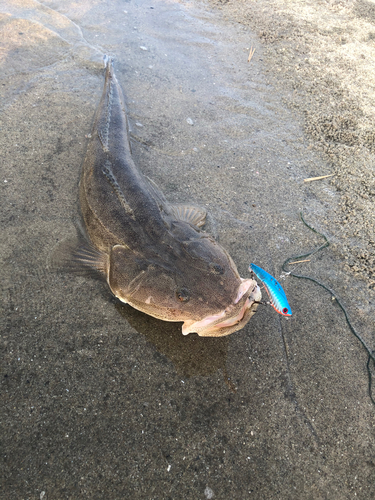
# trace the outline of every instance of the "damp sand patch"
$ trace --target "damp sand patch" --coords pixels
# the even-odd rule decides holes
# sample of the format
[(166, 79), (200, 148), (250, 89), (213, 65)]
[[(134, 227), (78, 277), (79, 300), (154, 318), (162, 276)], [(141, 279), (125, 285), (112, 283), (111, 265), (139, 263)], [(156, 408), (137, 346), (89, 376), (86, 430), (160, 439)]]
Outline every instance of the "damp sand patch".
[[(375, 131), (373, 125), (375, 94), (375, 4), (366, 0), (323, 3), (276, 0), (247, 2), (243, 0), (230, 1), (210, 0), (209, 5), (221, 10), (224, 19), (251, 27), (263, 45), (263, 59), (268, 80), (280, 94), (280, 99), (301, 117), (309, 144), (308, 148), (319, 152), (330, 167), (334, 176), (326, 181), (340, 193), (341, 201), (338, 207), (333, 209), (327, 222), (336, 242), (333, 249), (345, 263), (345, 270), (366, 281), (370, 289), (375, 289), (375, 216), (373, 208), (375, 192)], [(321, 173), (310, 171), (311, 178)]]

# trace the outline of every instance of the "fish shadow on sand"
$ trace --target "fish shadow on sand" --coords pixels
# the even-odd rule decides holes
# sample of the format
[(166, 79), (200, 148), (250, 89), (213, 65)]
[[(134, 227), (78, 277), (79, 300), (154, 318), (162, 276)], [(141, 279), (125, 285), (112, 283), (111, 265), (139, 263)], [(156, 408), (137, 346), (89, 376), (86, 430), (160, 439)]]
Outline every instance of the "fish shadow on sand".
[[(214, 374), (218, 370), (222, 370), (226, 383), (228, 383), (226, 364), (229, 341), (229, 337), (201, 337), (193, 332), (186, 336), (181, 333), (181, 322), (168, 322), (156, 319), (131, 307), (113, 296), (104, 284), (104, 275), (92, 269), (83, 267), (71, 256), (79, 252), (84, 230), (78, 220), (75, 220), (76, 234), (58, 243), (52, 250), (47, 260), (47, 267), (50, 272), (65, 273), (97, 280), (104, 285), (101, 291), (104, 301), (112, 302), (119, 313), (137, 332), (145, 336), (148, 341), (155, 346), (156, 350), (172, 362), (178, 374), (183, 377), (206, 376)], [(159, 357), (159, 361), (163, 358)]]
[(181, 335), (181, 323), (166, 322), (156, 319), (141, 312), (113, 298), (116, 309), (123, 318), (127, 320), (132, 327), (138, 332), (145, 336), (148, 341), (153, 344), (159, 353), (169, 359), (173, 364), (178, 374), (185, 377), (204, 376), (210, 375), (221, 369), (226, 377), (226, 364), (229, 341), (229, 337), (211, 338), (200, 337), (196, 334), (190, 334), (187, 336)]

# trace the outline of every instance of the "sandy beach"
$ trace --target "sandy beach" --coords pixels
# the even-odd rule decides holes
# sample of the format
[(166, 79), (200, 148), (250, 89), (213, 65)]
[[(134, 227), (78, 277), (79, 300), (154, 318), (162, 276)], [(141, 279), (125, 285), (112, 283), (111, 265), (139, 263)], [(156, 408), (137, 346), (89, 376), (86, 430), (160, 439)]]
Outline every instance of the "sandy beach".
[[(285, 259), (317, 250), (325, 241), (301, 221), (300, 212), (310, 226), (325, 236), (331, 244), (288, 270), (312, 277), (327, 286), (343, 304), (352, 324), (371, 350), (375, 348), (374, 315), (374, 83), (375, 3), (368, 1), (325, 2), (245, 1), (211, 2), (65, 0), (61, 1), (10, 0), (0, 3), (0, 70), (1, 107), (0, 124), (2, 237), (0, 241), (1, 277), (1, 434), (2, 440), (1, 497), (8, 500), (117, 499), (335, 499), (375, 499), (374, 405), (369, 396), (366, 350), (352, 333), (333, 295), (311, 281), (293, 278), (281, 269)], [(78, 182), (104, 80), (103, 54), (111, 54), (127, 103), (133, 158), (141, 171), (155, 181), (170, 202), (201, 204), (208, 212), (207, 229), (228, 250), (243, 278), (248, 278), (251, 261), (275, 276), (283, 286), (294, 314), (283, 318), (268, 306), (262, 306), (242, 331), (220, 339), (181, 335), (181, 325), (152, 319), (113, 298), (105, 282), (49, 269), (55, 247), (74, 235), (79, 218)], [(305, 182), (308, 178), (333, 175), (320, 180)]]

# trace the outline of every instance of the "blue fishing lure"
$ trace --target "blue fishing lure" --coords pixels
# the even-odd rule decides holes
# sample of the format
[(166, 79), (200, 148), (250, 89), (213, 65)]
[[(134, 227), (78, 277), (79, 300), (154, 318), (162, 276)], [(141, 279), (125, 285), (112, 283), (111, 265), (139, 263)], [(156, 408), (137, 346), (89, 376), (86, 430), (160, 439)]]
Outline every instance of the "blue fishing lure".
[(292, 312), (290, 307), (285, 293), (278, 281), (272, 276), (267, 272), (258, 266), (251, 263), (249, 268), (262, 282), (270, 298), (270, 302), (273, 308), (280, 314), (286, 316), (291, 316)]

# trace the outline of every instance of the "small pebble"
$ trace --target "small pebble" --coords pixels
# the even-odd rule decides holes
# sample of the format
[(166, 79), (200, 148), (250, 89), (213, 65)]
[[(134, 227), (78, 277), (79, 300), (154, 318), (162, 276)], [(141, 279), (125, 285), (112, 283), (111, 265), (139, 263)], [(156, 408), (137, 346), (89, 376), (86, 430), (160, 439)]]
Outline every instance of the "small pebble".
[(204, 491), (205, 497), (210, 500), (211, 499), (213, 498), (214, 494), (212, 489), (208, 487), (206, 487)]

